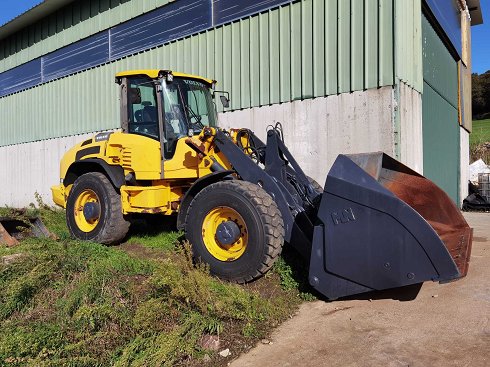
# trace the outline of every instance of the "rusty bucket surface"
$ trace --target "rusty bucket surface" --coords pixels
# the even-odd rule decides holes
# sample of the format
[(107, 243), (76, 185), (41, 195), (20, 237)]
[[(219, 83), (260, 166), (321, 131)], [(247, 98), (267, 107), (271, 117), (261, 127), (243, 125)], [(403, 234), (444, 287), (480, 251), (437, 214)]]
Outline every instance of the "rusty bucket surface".
[(42, 238), (46, 237), (53, 238), (57, 237), (48, 230), (40, 218), (36, 217), (0, 217), (0, 243), (10, 247), (15, 246), (20, 242), (18, 241), (28, 237), (35, 237)]
[(471, 249), (472, 231), (456, 206), (444, 192), (432, 182), (384, 153), (379, 152), (353, 155), (339, 155), (328, 175), (318, 212), (319, 224), (315, 227), (310, 265), (310, 284), (331, 299), (364, 292), (392, 288), (419, 283), (429, 280), (443, 282), (455, 280), (467, 274)]
[[(468, 269), (471, 252), (472, 238), (472, 230), (467, 223), (460, 211), (446, 193), (431, 181), (411, 170), (397, 161), (386, 155), (385, 154), (384, 160), (386, 167), (381, 170), (378, 181), (385, 187), (410, 206), (422, 216), (431, 226), (439, 236), (449, 252), (459, 271), (461, 277), (466, 276)], [(402, 172), (404, 167), (408, 172)]]

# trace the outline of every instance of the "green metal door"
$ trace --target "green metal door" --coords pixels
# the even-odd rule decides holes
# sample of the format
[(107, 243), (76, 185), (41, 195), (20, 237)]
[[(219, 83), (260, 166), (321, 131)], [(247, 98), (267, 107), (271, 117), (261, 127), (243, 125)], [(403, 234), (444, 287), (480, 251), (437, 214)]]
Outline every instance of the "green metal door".
[(442, 188), (455, 202), (459, 203), (460, 142), (458, 116), (458, 85), (457, 64), (438, 35), (424, 16), (422, 20), (423, 60), (423, 66), (424, 82), (422, 102), (423, 118), (423, 137), (424, 175)]

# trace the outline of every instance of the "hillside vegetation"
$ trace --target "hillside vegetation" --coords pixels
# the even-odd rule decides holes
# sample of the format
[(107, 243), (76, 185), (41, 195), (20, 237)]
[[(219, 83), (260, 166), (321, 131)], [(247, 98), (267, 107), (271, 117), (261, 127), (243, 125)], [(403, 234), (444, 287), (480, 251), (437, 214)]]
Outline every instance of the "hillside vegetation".
[[(268, 334), (272, 328), (290, 316), (304, 298), (313, 298), (310, 294), (300, 292), (305, 274), (298, 274), (296, 265), (292, 268), (284, 259), (280, 259), (271, 272), (265, 277), (247, 286), (241, 286), (224, 282), (210, 275), (206, 266), (193, 266), (189, 245), (181, 244), (179, 232), (165, 230), (161, 233), (149, 233), (144, 224), (132, 231), (126, 243), (120, 246), (108, 247), (98, 244), (73, 240), (68, 235), (63, 212), (46, 208), (31, 214), (39, 214), (59, 239), (24, 239), (19, 246), (12, 248), (0, 247), (0, 366), (199, 366), (204, 365), (217, 366), (224, 365)], [(232, 354), (228, 357), (221, 357), (218, 352), (228, 347)], [(211, 350), (210, 340), (220, 345)], [(0, 215), (10, 214), (8, 209), (2, 209)]]

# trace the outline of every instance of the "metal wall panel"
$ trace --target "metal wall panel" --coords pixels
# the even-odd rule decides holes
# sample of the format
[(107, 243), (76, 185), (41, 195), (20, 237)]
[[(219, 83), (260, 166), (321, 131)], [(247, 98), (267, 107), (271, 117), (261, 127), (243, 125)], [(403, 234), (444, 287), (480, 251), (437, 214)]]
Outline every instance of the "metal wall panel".
[(422, 18), (423, 40), (423, 76), (424, 82), (428, 84), (455, 108), (458, 109), (458, 75), (457, 64), (438, 35), (425, 16)]
[(455, 202), (459, 204), (459, 187), (460, 181), (459, 177), (460, 163), (460, 129), (458, 121), (458, 81), (457, 64), (427, 19), (423, 17), (422, 23), (423, 47), (424, 91), (422, 99), (423, 121), (424, 175), (441, 187)]
[[(0, 111), (6, 111), (8, 124), (0, 125), (0, 145), (11, 144), (79, 133), (114, 128), (118, 126), (117, 88), (113, 83), (113, 75), (120, 70), (162, 67), (202, 75), (218, 80), (218, 89), (230, 91), (233, 110), (379, 87), (393, 84), (393, 0), (365, 0), (363, 6), (355, 5), (351, 7), (348, 0), (302, 0), (176, 41), (61, 79), (40, 86), (15, 95), (0, 98)], [(22, 100), (37, 100), (32, 116), (21, 118), (12, 112)], [(21, 120), (35, 125), (36, 129), (24, 130)]]
[(459, 203), (460, 136), (460, 128), (458, 122), (458, 110), (452, 106), (436, 91), (428, 84), (424, 82), (423, 104), (422, 102), (423, 118), (424, 176), (432, 180), (448, 194), (452, 198), (455, 203)]
[(395, 56), (396, 78), (409, 85), (418, 91), (422, 93), (423, 85), (422, 62), (422, 35), (421, 11), (422, 7), (421, 0), (414, 0), (410, 1), (402, 0), (395, 0)]

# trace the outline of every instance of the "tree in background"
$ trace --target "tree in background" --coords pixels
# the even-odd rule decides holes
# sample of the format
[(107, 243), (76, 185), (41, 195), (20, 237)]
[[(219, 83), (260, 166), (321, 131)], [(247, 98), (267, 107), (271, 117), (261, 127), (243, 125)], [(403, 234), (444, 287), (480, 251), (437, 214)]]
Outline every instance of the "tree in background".
[(475, 73), (472, 74), (472, 101), (473, 117), (474, 119), (485, 118), (490, 118), (490, 70), (483, 74), (479, 74)]

